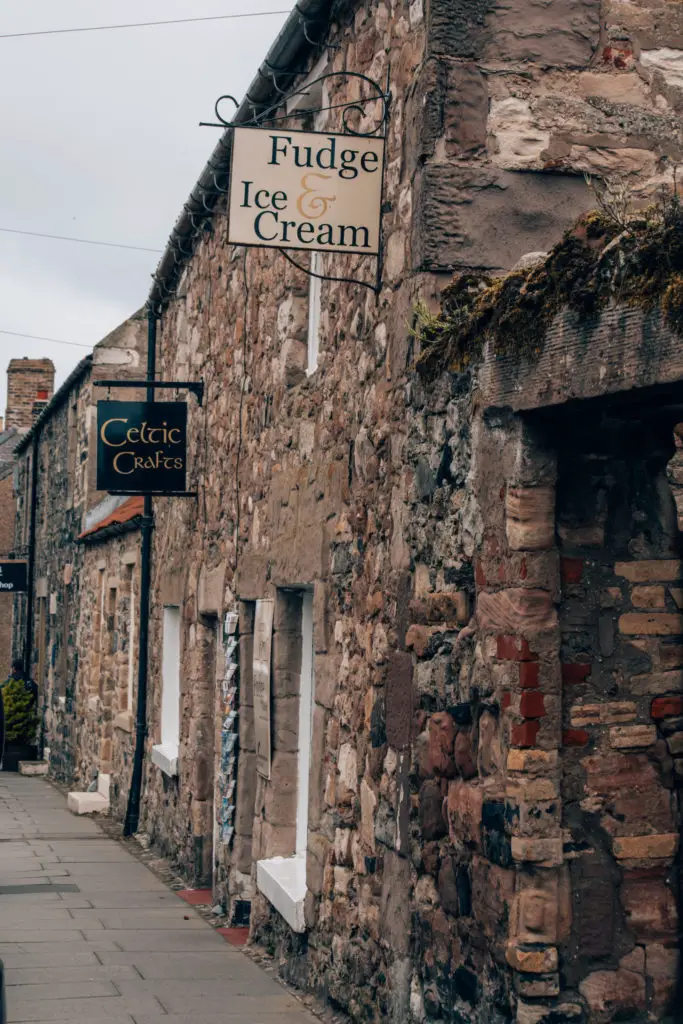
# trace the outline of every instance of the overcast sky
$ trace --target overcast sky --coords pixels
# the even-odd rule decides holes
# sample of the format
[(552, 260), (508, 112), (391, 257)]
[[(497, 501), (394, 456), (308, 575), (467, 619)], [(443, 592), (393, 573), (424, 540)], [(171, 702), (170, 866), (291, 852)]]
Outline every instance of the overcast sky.
[[(116, 242), (162, 249), (177, 217), (218, 138), (220, 130), (196, 126), (200, 120), (212, 120), (214, 101), (222, 93), (232, 93), (240, 100), (286, 17), (280, 16), (27, 38), (0, 38), (0, 227)], [(13, 235), (0, 231), (0, 329), (92, 345), (144, 303), (159, 255)], [(0, 0), (0, 33), (289, 8), (289, 0), (117, 0), (115, 4), (99, 0)], [(50, 357), (56, 363), (58, 385), (88, 349), (11, 337), (0, 333), (0, 414), (6, 405), (6, 367), (11, 357)]]

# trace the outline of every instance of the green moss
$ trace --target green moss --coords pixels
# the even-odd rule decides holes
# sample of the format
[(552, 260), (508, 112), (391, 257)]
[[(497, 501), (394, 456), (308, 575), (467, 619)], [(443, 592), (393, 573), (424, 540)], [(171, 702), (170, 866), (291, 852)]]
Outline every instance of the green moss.
[(423, 350), (416, 367), (423, 377), (431, 378), (446, 368), (458, 372), (480, 359), (485, 343), (490, 340), (495, 354), (513, 354), (532, 359), (541, 353), (548, 330), (556, 315), (564, 309), (572, 310), (582, 323), (591, 321), (611, 300), (648, 309), (661, 308), (673, 329), (683, 334), (683, 208), (674, 194), (630, 221), (624, 229), (602, 211), (594, 211), (580, 219), (539, 265), (493, 280), (483, 275), (466, 274), (455, 280), (443, 293), (441, 315), (416, 316), (416, 328)]

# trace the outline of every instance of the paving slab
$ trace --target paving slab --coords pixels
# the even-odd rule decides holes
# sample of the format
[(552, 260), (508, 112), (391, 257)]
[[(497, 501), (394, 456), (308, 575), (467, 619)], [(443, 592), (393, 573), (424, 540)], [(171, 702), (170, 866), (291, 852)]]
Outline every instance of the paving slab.
[(314, 1024), (315, 1018), (267, 972), (238, 950), (227, 945), (215, 930), (121, 845), (104, 834), (95, 820), (74, 817), (65, 810), (63, 795), (44, 778), (0, 774), (0, 957), (4, 961), (7, 979), (8, 1024), (294, 1024)]

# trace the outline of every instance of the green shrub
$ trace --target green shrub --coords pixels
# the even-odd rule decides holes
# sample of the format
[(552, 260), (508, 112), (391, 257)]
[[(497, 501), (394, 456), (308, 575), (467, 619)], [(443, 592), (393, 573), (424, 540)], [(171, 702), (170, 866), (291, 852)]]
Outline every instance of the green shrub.
[(34, 744), (38, 720), (38, 714), (32, 694), (27, 690), (22, 680), (9, 680), (2, 689), (5, 718), (5, 730), (6, 742), (16, 742), (30, 744)]

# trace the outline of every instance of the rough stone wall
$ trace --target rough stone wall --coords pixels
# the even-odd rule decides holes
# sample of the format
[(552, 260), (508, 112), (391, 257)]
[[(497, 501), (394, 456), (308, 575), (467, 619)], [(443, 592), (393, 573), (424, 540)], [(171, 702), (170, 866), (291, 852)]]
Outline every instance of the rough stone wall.
[[(50, 750), (50, 770), (57, 778), (71, 782), (77, 773), (80, 759), (79, 744), (86, 738), (85, 723), (77, 718), (77, 700), (80, 658), (84, 652), (77, 641), (82, 590), (81, 583), (84, 549), (77, 542), (87, 510), (97, 504), (104, 496), (95, 489), (94, 439), (96, 427), (96, 401), (104, 396), (102, 389), (93, 387), (93, 380), (137, 375), (146, 337), (146, 323), (139, 315), (124, 323), (95, 347), (91, 363), (61, 394), (37, 434), (38, 479), (36, 492), (35, 585), (31, 673), (37, 683), (44, 708), (45, 744)], [(18, 457), (16, 539), (17, 549), (28, 549), (31, 494), (31, 461), (34, 456), (34, 444), (31, 438)], [(22, 654), (25, 631), (26, 598), (16, 603), (13, 648), (18, 657)]]
[(5, 424), (6, 428), (14, 427), (24, 433), (31, 426), (36, 414), (52, 396), (54, 389), (55, 367), (50, 359), (24, 359), (11, 359), (7, 371), (8, 385)]
[(560, 448), (557, 511), (563, 586), (561, 609), (563, 699), (563, 813), (571, 854), (572, 925), (562, 953), (566, 984), (582, 993), (595, 1020), (621, 1009), (622, 1014), (649, 1011), (656, 1020), (671, 1004), (676, 976), (677, 905), (672, 873), (680, 823), (675, 786), (681, 786), (681, 732), (683, 705), (681, 679), (680, 539), (673, 497), (665, 473), (673, 451), (673, 434), (654, 431), (634, 417), (628, 423), (606, 421)]
[(123, 535), (98, 539), (96, 534), (87, 539), (84, 545), (80, 571), (81, 589), (77, 643), (80, 656), (75, 701), (75, 717), (77, 724), (77, 762), (74, 768), (74, 782), (85, 788), (99, 772), (112, 774), (110, 793), (112, 813), (119, 818), (124, 818), (129, 792), (135, 736), (135, 708), (136, 704), (139, 624), (139, 533), (137, 529)]
[[(551, 1013), (560, 988), (559, 959), (570, 943), (570, 874), (565, 862), (561, 785), (562, 694), (559, 555), (555, 534), (556, 453), (519, 416), (486, 408), (469, 377), (444, 378), (427, 390), (410, 375), (414, 344), (409, 331), (414, 299), (434, 302), (444, 272), (456, 267), (507, 268), (525, 252), (546, 248), (591, 201), (574, 147), (621, 154), (624, 139), (641, 152), (652, 146), (650, 107), (662, 106), (643, 85), (644, 128), (612, 138), (601, 120), (572, 134), (564, 160), (535, 166), (536, 129), (507, 147), (525, 152), (527, 164), (508, 160), (495, 104), (550, 93), (564, 102), (592, 72), (603, 90), (618, 89), (629, 71), (601, 57), (600, 5), (588, 1), (519, 3), (371, 4), (342, 10), (331, 31), (332, 65), (382, 77), (390, 60), (393, 101), (387, 139), (384, 287), (377, 300), (360, 288), (322, 283), (321, 349), (317, 372), (306, 377), (307, 280), (274, 254), (225, 246), (225, 210), (221, 204), (186, 268), (160, 324), (160, 364), (165, 378), (203, 377), (208, 390), (202, 410), (190, 399), (190, 463), (198, 500), (156, 499), (151, 635), (149, 748), (159, 740), (163, 604), (183, 609), (179, 778), (169, 778), (148, 760), (143, 824), (156, 843), (194, 880), (215, 827), (205, 779), (215, 770), (221, 706), (213, 703), (217, 624), (226, 610), (240, 610), (240, 749), (234, 840), (216, 845), (214, 880), (218, 899), (252, 898), (252, 935), (277, 953), (290, 980), (324, 994), (356, 1019), (507, 1021), (513, 1012), (530, 1024)], [(252, 601), (304, 586), (313, 587), (315, 665), (305, 934), (295, 934), (255, 888), (255, 860), (292, 852), (294, 733), (292, 720), (301, 640), (298, 631), (276, 628), (273, 683), (276, 774), (267, 785), (253, 769)], [(324, 272), (341, 276), (368, 273), (361, 260), (324, 256)], [(564, 999), (562, 1013), (581, 1019), (586, 1004)], [(353, 95), (335, 82), (331, 102)], [(656, 183), (644, 162), (643, 191)]]

